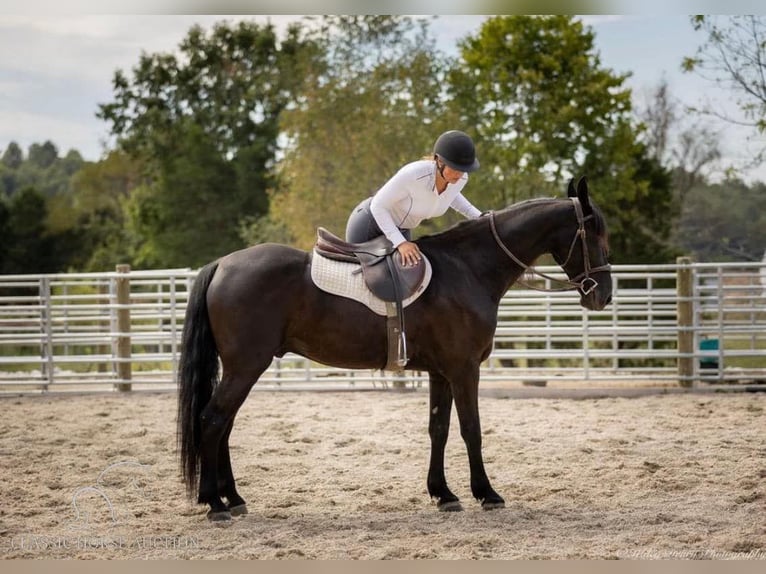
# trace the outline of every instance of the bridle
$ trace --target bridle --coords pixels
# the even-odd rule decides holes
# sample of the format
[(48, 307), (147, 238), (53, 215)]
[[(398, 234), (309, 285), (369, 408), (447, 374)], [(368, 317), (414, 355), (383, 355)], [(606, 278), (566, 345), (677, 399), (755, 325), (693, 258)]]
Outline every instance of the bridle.
[(586, 241), (585, 222), (594, 217), (594, 214), (584, 215), (579, 197), (569, 197), (573, 204), (578, 223), (578, 228), (571, 243), (566, 260), (559, 265), (564, 268), (571, 258), (578, 238), (581, 240), (583, 255), (584, 271), (572, 279), (560, 279), (538, 271), (533, 267), (524, 263), (519, 259), (505, 246), (497, 231), (494, 211), (489, 211), (490, 227), (494, 238), (498, 245), (510, 259), (522, 267), (525, 273), (529, 273), (568, 286), (556, 289), (535, 287), (520, 280), (518, 282), (525, 287), (537, 291), (563, 291), (575, 289), (579, 289), (584, 295), (588, 295), (598, 287), (598, 282), (589, 275), (603, 271), (608, 271), (612, 268), (609, 263), (595, 267), (591, 267)]

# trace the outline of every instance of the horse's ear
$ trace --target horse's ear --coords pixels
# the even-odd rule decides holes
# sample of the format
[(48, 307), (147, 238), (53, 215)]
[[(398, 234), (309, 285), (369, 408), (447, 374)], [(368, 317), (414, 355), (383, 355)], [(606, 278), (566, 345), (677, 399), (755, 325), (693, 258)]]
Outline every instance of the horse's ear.
[(567, 197), (576, 197), (577, 195), (574, 184), (574, 180), (573, 178), (569, 180), (567, 191)]
[(576, 196), (578, 197), (583, 208), (583, 213), (586, 215), (592, 213), (592, 208), (590, 204), (589, 197), (587, 178), (583, 175), (579, 180), (577, 185), (577, 189)]

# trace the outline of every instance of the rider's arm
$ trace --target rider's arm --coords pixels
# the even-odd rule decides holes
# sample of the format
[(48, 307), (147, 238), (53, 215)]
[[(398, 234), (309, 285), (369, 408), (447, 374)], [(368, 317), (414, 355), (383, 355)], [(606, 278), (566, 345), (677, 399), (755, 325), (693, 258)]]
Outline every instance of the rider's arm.
[(449, 207), (460, 213), (467, 218), (470, 219), (476, 218), (480, 216), (482, 212), (478, 209), (464, 196), (459, 192)]
[(380, 229), (391, 242), (395, 248), (405, 242), (405, 238), (399, 230), (397, 222), (394, 220), (393, 211), (395, 205), (403, 201), (412, 201), (405, 184), (406, 180), (401, 171), (387, 181), (384, 185), (373, 197), (370, 206), (370, 210)]

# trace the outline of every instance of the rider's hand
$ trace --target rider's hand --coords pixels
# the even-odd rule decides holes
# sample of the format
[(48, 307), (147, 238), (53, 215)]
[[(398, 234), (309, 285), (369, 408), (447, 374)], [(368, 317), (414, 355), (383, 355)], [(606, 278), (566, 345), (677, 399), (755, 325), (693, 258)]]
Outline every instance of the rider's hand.
[(406, 241), (400, 244), (397, 248), (400, 254), (404, 266), (416, 266), (420, 261), (422, 256), (418, 247), (415, 243)]

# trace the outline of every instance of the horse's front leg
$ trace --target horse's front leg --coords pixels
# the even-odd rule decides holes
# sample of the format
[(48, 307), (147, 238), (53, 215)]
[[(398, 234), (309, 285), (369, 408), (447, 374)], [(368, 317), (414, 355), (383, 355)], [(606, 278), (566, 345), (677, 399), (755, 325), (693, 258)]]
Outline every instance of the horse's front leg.
[(485, 471), (481, 449), (482, 441), (478, 401), (479, 367), (477, 366), (466, 369), (450, 379), (452, 383), (452, 391), (460, 424), (461, 434), (467, 447), (470, 469), (472, 494), (480, 502), (485, 510), (505, 507), (504, 500), (492, 487)]
[(444, 458), (445, 448), (448, 437), (453, 397), (448, 381), (443, 377), (435, 373), (429, 373), (429, 391), (430, 399), (429, 432), (431, 443), (431, 453), (427, 484), (429, 495), (435, 500), (440, 511), (461, 511), (462, 507), (457, 496), (452, 493), (447, 485), (444, 469)]

